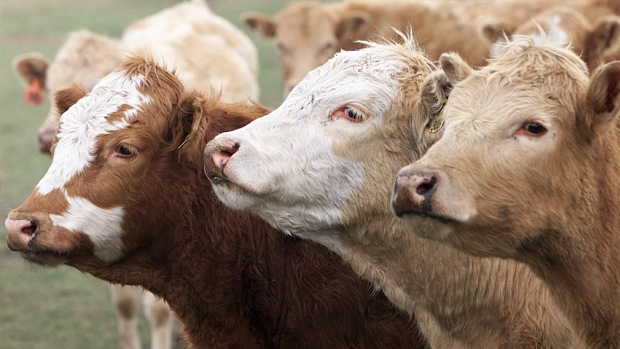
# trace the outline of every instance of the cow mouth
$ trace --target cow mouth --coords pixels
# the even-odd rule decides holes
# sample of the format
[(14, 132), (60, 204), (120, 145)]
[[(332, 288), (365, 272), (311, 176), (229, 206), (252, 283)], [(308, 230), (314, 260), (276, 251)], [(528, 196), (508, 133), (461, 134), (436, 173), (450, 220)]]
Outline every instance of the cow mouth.
[(439, 222), (443, 224), (456, 224), (460, 223), (460, 222), (452, 218), (432, 212), (425, 212), (411, 211), (401, 213), (401, 217), (420, 217), (423, 219), (428, 219), (433, 220)]
[(21, 257), (34, 264), (43, 266), (54, 267), (66, 263), (68, 260), (68, 253), (45, 248), (38, 245), (33, 249), (28, 249), (16, 247), (7, 242), (7, 245), (10, 251), (17, 252), (21, 255)]

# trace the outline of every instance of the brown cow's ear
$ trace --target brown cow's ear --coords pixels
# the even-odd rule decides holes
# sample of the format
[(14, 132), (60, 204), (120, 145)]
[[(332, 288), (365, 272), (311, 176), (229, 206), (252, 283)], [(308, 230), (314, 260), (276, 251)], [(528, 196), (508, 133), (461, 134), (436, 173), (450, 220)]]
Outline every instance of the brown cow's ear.
[(65, 112), (78, 101), (88, 93), (80, 87), (75, 84), (71, 84), (66, 87), (58, 89), (52, 92), (52, 99), (60, 116)]
[(591, 132), (592, 138), (605, 129), (617, 118), (620, 111), (620, 61), (616, 61), (604, 65), (600, 67), (593, 73), (588, 90), (587, 97), (587, 112), (582, 115), (582, 120), (587, 130)]
[(343, 16), (336, 28), (336, 38), (340, 40), (348, 38), (353, 38), (363, 27), (371, 22), (371, 18), (369, 14), (365, 12), (361, 11), (353, 11)]
[(449, 81), (453, 84), (455, 84), (463, 80), (469, 76), (473, 71), (473, 70), (458, 54), (454, 53), (445, 53), (440, 56), (440, 67), (445, 73)]
[(273, 38), (276, 33), (276, 23), (267, 15), (261, 13), (255, 12), (247, 12), (241, 15), (241, 19), (246, 26), (253, 31), (259, 33), (263, 37), (269, 39)]
[(36, 52), (20, 55), (14, 58), (13, 63), (13, 68), (16, 74), (25, 86), (31, 86), (33, 82), (33, 79), (37, 78), (40, 82), (42, 87), (45, 88), (46, 84), (46, 75), (50, 62), (47, 58), (40, 53)]
[(599, 61), (597, 59), (603, 55), (605, 51), (619, 43), (620, 43), (620, 17), (613, 16), (602, 19), (588, 35), (586, 39), (586, 45), (584, 54), (589, 63), (590, 67)]

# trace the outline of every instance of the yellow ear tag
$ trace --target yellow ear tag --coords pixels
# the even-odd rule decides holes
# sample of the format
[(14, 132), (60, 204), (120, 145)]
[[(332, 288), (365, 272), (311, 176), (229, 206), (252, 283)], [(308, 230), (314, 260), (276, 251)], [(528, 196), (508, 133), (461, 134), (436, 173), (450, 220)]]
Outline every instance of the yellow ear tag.
[(442, 117), (445, 106), (447, 100), (448, 99), (444, 98), (442, 108), (435, 118), (431, 121), (429, 131), (431, 133), (435, 133), (442, 129), (442, 128), (444, 124), (444, 120)]

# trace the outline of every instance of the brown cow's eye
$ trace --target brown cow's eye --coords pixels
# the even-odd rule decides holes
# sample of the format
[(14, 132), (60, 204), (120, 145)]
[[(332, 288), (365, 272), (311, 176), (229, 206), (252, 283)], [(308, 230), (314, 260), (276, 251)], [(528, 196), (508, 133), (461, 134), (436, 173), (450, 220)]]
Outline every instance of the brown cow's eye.
[(125, 157), (129, 157), (134, 155), (130, 148), (124, 145), (119, 145), (115, 150), (117, 154), (118, 154)]
[(546, 128), (538, 123), (532, 122), (528, 123), (526, 123), (523, 127), (524, 130), (529, 133), (533, 135), (541, 135), (545, 133), (546, 132)]

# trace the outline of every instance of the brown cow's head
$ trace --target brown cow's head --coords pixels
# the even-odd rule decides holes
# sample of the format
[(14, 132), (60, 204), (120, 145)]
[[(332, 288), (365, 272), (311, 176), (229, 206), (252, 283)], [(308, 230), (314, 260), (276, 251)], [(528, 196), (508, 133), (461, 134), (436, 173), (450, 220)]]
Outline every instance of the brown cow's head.
[[(205, 134), (213, 137), (218, 132), (242, 126), (253, 119), (249, 117), (222, 116), (231, 111), (212, 101), (206, 101), (194, 93), (187, 93), (174, 75), (151, 63), (133, 58), (99, 82), (89, 94), (74, 86), (57, 92), (55, 99), (61, 117), (57, 140), (52, 149), (52, 164), (31, 195), (22, 205), (10, 212), (6, 224), (9, 247), (34, 263), (52, 266), (64, 263), (78, 266), (87, 264), (91, 267), (107, 265), (118, 261), (137, 249), (151, 244), (163, 230), (178, 222), (183, 200), (195, 198), (196, 188), (191, 188), (189, 176), (202, 178), (208, 183), (202, 172), (202, 152)], [(206, 110), (212, 114), (209, 118), (219, 115), (220, 120), (206, 120)], [(238, 107), (256, 111), (265, 112), (263, 108), (257, 107)], [(223, 119), (229, 127), (222, 127)]]
[(592, 211), (601, 208), (599, 187), (610, 179), (605, 166), (611, 161), (610, 167), (618, 166), (610, 150), (618, 147), (616, 119), (619, 107), (620, 62), (602, 66), (589, 81), (586, 65), (575, 54), (564, 48), (534, 45), (531, 40), (521, 38), (517, 42), (508, 44), (504, 54), (476, 73), (454, 56), (443, 55), (440, 63), (455, 86), (445, 109), (445, 135), (417, 162), (402, 169), (397, 178), (393, 203), (396, 212), (421, 236), (445, 242), (471, 254), (518, 258), (518, 251), (528, 244), (573, 228), (568, 225), (583, 224), (592, 220)]
[[(41, 93), (45, 91), (52, 91), (68, 84), (73, 83), (87, 90), (91, 90), (98, 80), (112, 71), (123, 60), (117, 42), (106, 37), (97, 35), (87, 31), (83, 30), (72, 34), (60, 49), (53, 63), (39, 53), (31, 53), (20, 55), (13, 60), (14, 70), (24, 85), (32, 87), (39, 83), (42, 90), (30, 91), (29, 93)], [(43, 123), (39, 128), (37, 137), (40, 152), (49, 153), (58, 125), (59, 116), (52, 100), (50, 109)], [(41, 94), (35, 98), (42, 98)]]
[(251, 29), (259, 33), (265, 38), (275, 40), (281, 66), (284, 89), (284, 98), (305, 77), (307, 73), (325, 62), (341, 49), (350, 49), (353, 45), (353, 37), (358, 33), (369, 28), (370, 17), (367, 13), (359, 11), (351, 11), (347, 12), (337, 6), (315, 2), (302, 2), (293, 3), (272, 18), (266, 15), (258, 13), (248, 13), (244, 15), (243, 21)]

